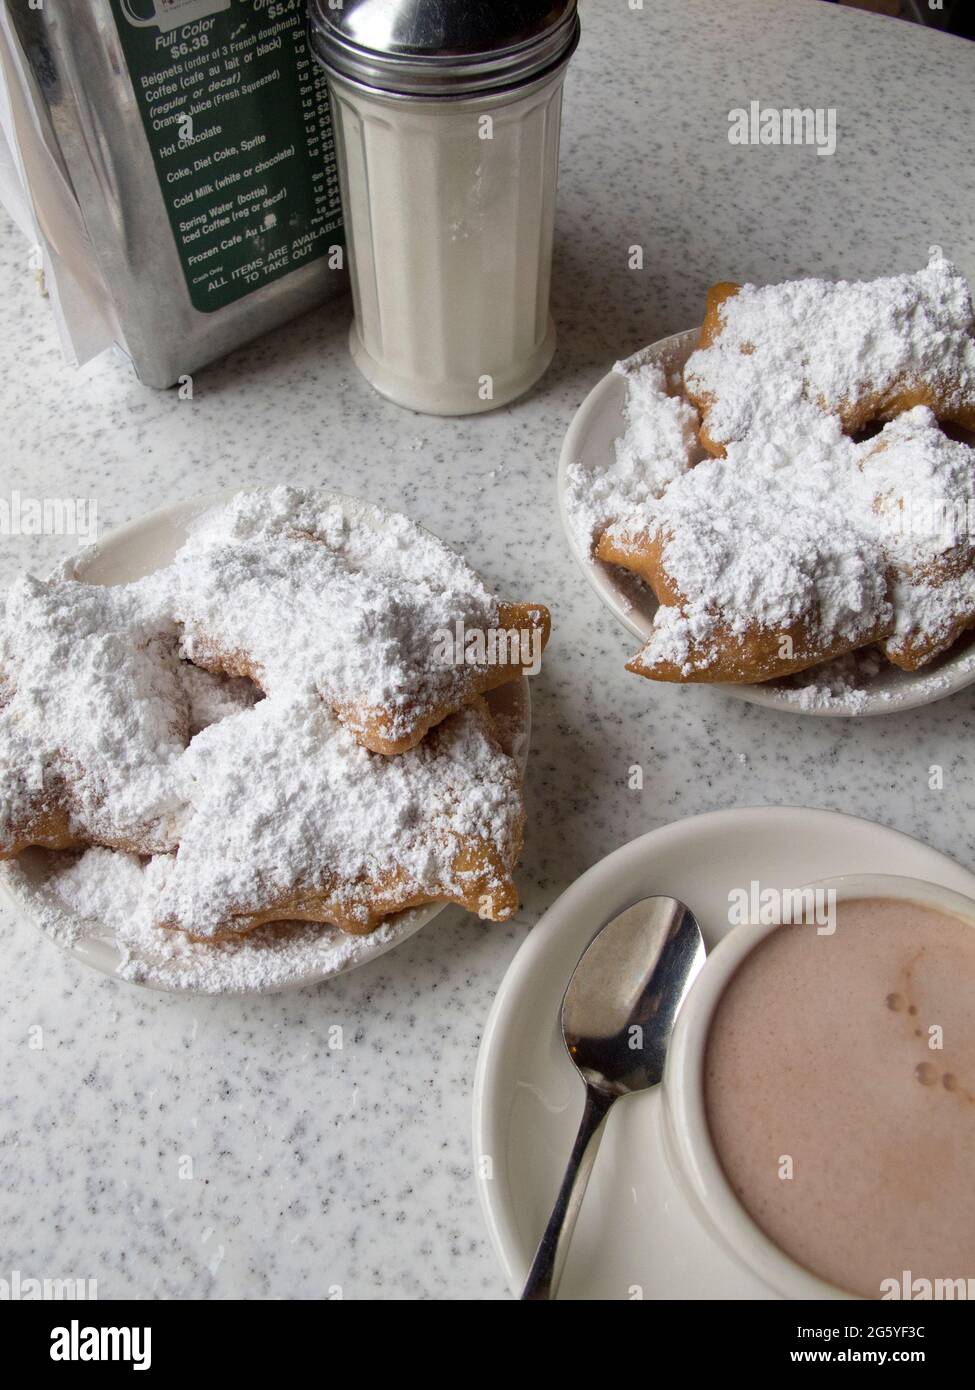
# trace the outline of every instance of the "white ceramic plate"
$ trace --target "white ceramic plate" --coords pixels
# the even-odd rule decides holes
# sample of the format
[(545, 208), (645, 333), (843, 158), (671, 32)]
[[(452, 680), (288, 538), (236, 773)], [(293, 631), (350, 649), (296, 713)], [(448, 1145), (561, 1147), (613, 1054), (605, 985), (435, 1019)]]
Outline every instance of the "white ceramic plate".
[[(269, 992), (315, 984), (376, 958), (415, 934), (445, 909), (444, 903), (396, 914), (368, 936), (351, 936), (336, 929), (303, 922), (259, 929), (238, 941), (198, 948), (207, 952), (206, 976), (189, 961), (167, 967), (164, 976), (146, 981), (152, 988), (184, 992), (235, 993)], [(88, 583), (115, 584), (133, 581), (168, 564), (187, 536), (187, 524), (207, 510), (232, 499), (233, 490), (160, 509), (109, 534), (94, 550), (81, 571)], [(122, 958), (109, 929), (70, 916), (49, 888), (51, 857), (41, 850), (29, 850), (15, 861), (0, 864), (0, 885), (18, 908), (61, 943), (67, 934), (82, 933), (70, 948), (85, 963), (108, 974), (116, 975)], [(492, 709), (502, 717), (509, 746), (524, 768), (527, 758), (531, 725), (531, 705), (528, 681), (524, 677), (488, 695)], [(345, 495), (322, 491), (322, 502), (337, 502), (357, 524), (382, 528), (388, 515), (383, 509)], [(265, 982), (258, 990), (251, 983), (256, 951), (260, 956), (260, 969)]]
[[(519, 1293), (560, 1182), (582, 1112), (583, 1088), (565, 1052), (557, 1027), (561, 998), (573, 968), (596, 930), (631, 903), (651, 894), (675, 895), (698, 916), (709, 950), (728, 930), (728, 892), (756, 880), (764, 887), (783, 889), (846, 873), (890, 873), (930, 881), (975, 898), (975, 875), (909, 836), (869, 822), (833, 812), (795, 808), (762, 808), (716, 812), (671, 824), (636, 839), (595, 865), (566, 891), (536, 925), (514, 959), (497, 996), (482, 1039), (474, 1090), (474, 1156), (482, 1202), (490, 1234), (512, 1292)], [(569, 1255), (560, 1297), (588, 1299), (772, 1298), (770, 1291), (725, 1251), (699, 1222), (672, 1175), (662, 1147), (659, 1091), (619, 1100), (611, 1114)]]
[[(648, 638), (657, 604), (649, 588), (622, 569), (599, 561), (582, 551), (566, 512), (566, 475), (569, 465), (577, 462), (597, 471), (614, 458), (614, 441), (623, 433), (624, 378), (611, 370), (591, 391), (572, 420), (561, 451), (558, 482), (559, 509), (563, 527), (573, 554), (594, 591), (614, 616), (642, 645)], [(815, 705), (801, 699), (802, 686), (822, 680), (823, 667), (785, 681), (748, 685), (721, 684), (720, 689), (730, 695), (763, 706), (799, 713), (840, 716), (871, 715), (901, 711), (937, 701), (975, 682), (975, 638), (960, 641), (949, 653), (920, 672), (906, 673), (879, 658), (875, 674), (859, 672), (856, 681), (859, 698)], [(667, 372), (680, 372), (698, 341), (700, 329), (693, 329), (661, 340), (647, 348), (648, 360), (657, 361)]]

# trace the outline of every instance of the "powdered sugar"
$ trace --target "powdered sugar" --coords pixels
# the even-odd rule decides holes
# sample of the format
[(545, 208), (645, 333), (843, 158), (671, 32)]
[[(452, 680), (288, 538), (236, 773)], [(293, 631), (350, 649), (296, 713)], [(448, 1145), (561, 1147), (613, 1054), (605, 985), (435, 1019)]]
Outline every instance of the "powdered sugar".
[[(235, 913), (324, 893), (332, 907), (365, 926), (369, 904), (388, 875), (397, 875), (396, 892), (404, 898), (466, 898), (470, 888), (454, 865), (460, 843), (471, 838), (496, 847), (508, 870), (520, 847), (522, 812), (519, 774), (513, 761), (494, 740), (487, 717), (474, 707), (459, 712), (433, 730), (419, 746), (393, 759), (370, 753), (337, 723), (321, 700), (302, 696), (292, 700), (273, 698), (209, 728), (192, 741), (178, 767), (178, 784), (189, 809), (171, 872), (162, 881), (150, 914), (157, 925), (173, 922), (197, 938), (232, 929)], [(500, 891), (503, 883), (495, 877), (482, 892)]]
[(189, 698), (177, 671), (176, 628), (152, 582), (104, 589), (67, 580), (40, 581), (26, 577), (13, 585), (7, 596), (0, 645), (3, 702), (0, 711), (0, 758), (4, 767), (0, 800), (0, 845), (9, 844), (28, 821), (60, 802), (69, 813), (72, 829), (111, 844), (126, 844), (149, 851), (170, 849), (176, 840), (179, 803), (172, 785), (172, 771), (189, 735)]
[(896, 624), (887, 646), (900, 653), (914, 643), (936, 648), (953, 640), (961, 626), (975, 618), (975, 450), (943, 434), (930, 411), (917, 407), (889, 424), (872, 446), (860, 451), (863, 484), (873, 504), (861, 514), (863, 529), (873, 528), (890, 568)]
[(712, 439), (720, 443), (743, 439), (751, 432), (773, 433), (796, 408), (809, 403), (830, 414), (859, 399), (881, 396), (903, 384), (930, 383), (942, 395), (949, 412), (965, 403), (975, 408), (975, 348), (971, 297), (966, 281), (938, 248), (932, 248), (928, 266), (915, 273), (865, 282), (798, 280), (760, 288), (748, 284), (721, 306), (722, 330), (715, 343), (690, 355), (684, 378), (691, 396), (709, 398), (707, 429)]
[(418, 909), (393, 916), (368, 935), (356, 936), (316, 923), (290, 923), (261, 927), (241, 937), (215, 943), (194, 942), (181, 933), (153, 926), (149, 910), (156, 899), (154, 881), (171, 861), (161, 856), (148, 860), (97, 847), (75, 854), (30, 850), (20, 859), (0, 866), (7, 884), (51, 938), (68, 949), (83, 943), (90, 959), (93, 951), (119, 978), (152, 987), (211, 994), (268, 992), (322, 979), (347, 970), (403, 941), (425, 923), (435, 909)]
[[(205, 938), (242, 900), (320, 886), (324, 877), (341, 876), (361, 895), (369, 885), (351, 883), (354, 873), (374, 880), (395, 865), (420, 894), (464, 893), (453, 866), (458, 837), (479, 832), (515, 853), (520, 839), (521, 806), (517, 765), (496, 743), (475, 708), (453, 716), (417, 748), (392, 760), (365, 751), (333, 722), (321, 702), (291, 711), (270, 700), (214, 725), (192, 743), (183, 767), (194, 807), (177, 854), (146, 858), (95, 847), (77, 855), (31, 850), (24, 865), (5, 866), (22, 893), (28, 888), (30, 855), (47, 867), (40, 900), (46, 926), (66, 945), (107, 927), (123, 957), (121, 975), (188, 988), (267, 988), (326, 965), (330, 974), (364, 954), (373, 954), (405, 921), (380, 924), (378, 939), (360, 950), (346, 934), (323, 926), (258, 928), (241, 942), (202, 943), (158, 925), (175, 913), (192, 934)], [(274, 778), (268, 777), (267, 755), (276, 759)]]
[(188, 697), (189, 733), (191, 738), (212, 724), (252, 707), (261, 697), (260, 690), (247, 679), (226, 677), (206, 671), (187, 662), (179, 662), (179, 676)]
[[(862, 713), (866, 707), (868, 698), (867, 689), (882, 672), (886, 664), (876, 648), (870, 647), (848, 653), (832, 661), (785, 679), (776, 685), (784, 699), (804, 711), (824, 711), (839, 710), (852, 714)], [(891, 693), (888, 697), (892, 704), (894, 697)]]
[[(160, 855), (147, 859), (95, 847), (79, 853), (28, 850), (19, 858), (0, 865), (0, 878), (49, 935), (64, 947), (83, 946), (87, 955), (124, 980), (159, 988), (207, 993), (261, 993), (321, 980), (355, 967), (404, 941), (434, 916), (440, 907), (424, 907), (394, 914), (368, 934), (354, 935), (320, 923), (286, 922), (260, 927), (239, 937), (216, 941), (192, 941), (184, 933), (155, 926), (161, 894), (174, 869), (174, 856)], [(494, 718), (505, 748), (522, 765), (527, 735), (527, 703), (518, 685), (490, 696), (499, 717)]]
[(422, 716), (445, 706), (456, 708), (470, 696), (471, 669), (437, 660), (435, 635), (461, 624), (470, 629), (489, 629), (499, 624), (498, 602), (461, 558), (403, 516), (391, 516), (382, 528), (350, 524), (348, 510), (336, 503), (323, 504), (312, 494), (281, 488), (267, 494), (242, 494), (226, 507), (200, 520), (173, 563), (174, 613), (184, 627), (183, 652), (191, 659), (208, 665), (213, 654), (246, 655), (266, 692), (316, 690), (348, 721), (380, 708), (389, 714), (384, 728), (391, 740), (408, 735)]
[(570, 464), (566, 476), (565, 508), (581, 551), (588, 556), (599, 534), (613, 521), (636, 521), (676, 478), (687, 471), (702, 454), (697, 438), (698, 414), (680, 392), (679, 377), (669, 382), (665, 371), (643, 352), (615, 365), (614, 371), (625, 379), (624, 431), (615, 443), (615, 461), (605, 468), (591, 469), (577, 463)]
[[(346, 907), (349, 921), (364, 920), (371, 884), (396, 873), (403, 895), (444, 900), (478, 892), (488, 913), (493, 885), (501, 887), (518, 852), (523, 815), (518, 764), (499, 742), (479, 704), (446, 720), (417, 749), (394, 759), (366, 752), (337, 721), (304, 671), (282, 659), (266, 700), (251, 682), (209, 674), (180, 659), (175, 610), (194, 556), (222, 544), (246, 546), (285, 527), (328, 537), (353, 575), (360, 565), (371, 577), (397, 569), (419, 614), (423, 584), (444, 584), (458, 606), (472, 598), (478, 612), (497, 612), (497, 604), (463, 562), (404, 518), (364, 517), (354, 504), (334, 506), (283, 490), (236, 500), (231, 509), (205, 517), (175, 565), (137, 583), (101, 588), (71, 578), (84, 559), (47, 584), (25, 580), (12, 592), (2, 642), (2, 805), (8, 831), (21, 820), (29, 795), (59, 799), (70, 781), (72, 831), (114, 844), (131, 837), (151, 858), (98, 848), (79, 853), (32, 850), (3, 869), (6, 879), (41, 903), (46, 923), (61, 938), (103, 934), (106, 925), (125, 959), (120, 974), (183, 988), (269, 988), (375, 954), (431, 914), (430, 910), (404, 914), (378, 927), (364, 944), (322, 925), (258, 928), (245, 942), (198, 944), (158, 923), (172, 920), (201, 937), (227, 926), (234, 913), (322, 890)], [(459, 867), (458, 847), (474, 842), (490, 849), (487, 866)], [(76, 771), (75, 746), (95, 765)], [(32, 775), (30, 757), (43, 763), (44, 778)], [(328, 655), (316, 632), (314, 651)], [(520, 740), (524, 722), (512, 726)]]
[[(662, 589), (650, 637), (633, 668), (668, 678), (748, 679), (748, 669), (773, 674), (784, 662), (819, 662), (832, 654), (883, 639), (890, 654), (912, 664), (934, 658), (975, 618), (973, 450), (945, 434), (925, 406), (902, 413), (875, 438), (859, 441), (845, 432), (838, 405), (852, 396), (876, 398), (894, 382), (933, 383), (956, 403), (975, 397), (975, 354), (970, 297), (964, 281), (936, 248), (925, 271), (861, 285), (807, 281), (760, 290), (748, 287), (722, 304), (723, 330), (711, 347), (690, 354), (684, 378), (710, 402), (709, 433), (730, 439), (723, 457), (680, 466), (673, 438), (658, 421), (665, 385), (662, 374), (633, 373), (627, 383), (627, 422), (611, 465), (569, 468), (565, 504), (579, 543), (588, 551), (590, 529), (622, 564), (629, 558)], [(664, 485), (655, 462), (643, 474), (637, 452), (623, 447), (641, 417), (650, 433), (658, 426), (674, 468)], [(946, 513), (959, 523), (948, 541), (943, 523), (923, 532), (914, 524), (919, 514), (942, 520)], [(649, 349), (635, 361), (650, 364), (657, 349)], [(638, 454), (653, 458), (652, 444), (644, 440)], [(777, 656), (771, 638), (789, 639)], [(625, 486), (616, 485), (623, 457)]]
[[(971, 537), (953, 538), (937, 527), (921, 530), (910, 521), (953, 514), (959, 505), (967, 518), (975, 471), (975, 451), (943, 434), (930, 411), (920, 406), (890, 423), (875, 439), (857, 444), (843, 434), (835, 417), (826, 417), (806, 403), (781, 422), (773, 439), (757, 434), (729, 445), (725, 459), (709, 459), (672, 485), (643, 524), (666, 537), (662, 563), (684, 601), (677, 607), (660, 609), (641, 661), (676, 665), (689, 674), (710, 661), (718, 633), (785, 632), (800, 624), (811, 652), (861, 645), (880, 632), (897, 644), (915, 636), (934, 647), (954, 634), (958, 621), (975, 619), (975, 583)], [(946, 574), (938, 568), (953, 561), (959, 572)], [(626, 533), (625, 523), (610, 530)]]
[(928, 671), (909, 674), (889, 665), (876, 647), (866, 647), (779, 681), (769, 683), (765, 688), (775, 690), (778, 699), (807, 713), (824, 713), (854, 716), (881, 709), (894, 710), (914, 708), (949, 693), (953, 686), (975, 672), (975, 651), (970, 647), (952, 656), (950, 674), (936, 665)]
[(839, 641), (856, 645), (892, 619), (882, 554), (874, 541), (861, 533), (851, 512), (847, 483), (859, 477), (852, 446), (833, 419), (809, 411), (792, 437), (772, 442), (757, 438), (730, 447), (727, 459), (709, 459), (673, 484), (653, 512), (652, 527), (664, 535), (663, 564), (684, 602), (658, 610), (653, 632), (640, 658), (649, 665), (664, 661), (689, 673), (710, 661), (718, 633), (742, 636), (755, 629), (784, 633), (800, 625), (811, 652)]

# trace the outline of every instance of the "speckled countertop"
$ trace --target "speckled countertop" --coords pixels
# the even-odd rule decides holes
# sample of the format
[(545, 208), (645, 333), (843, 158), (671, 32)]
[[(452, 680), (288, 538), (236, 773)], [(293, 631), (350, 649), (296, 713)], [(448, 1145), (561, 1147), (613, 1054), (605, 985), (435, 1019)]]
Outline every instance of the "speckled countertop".
[[(567, 884), (612, 848), (668, 820), (732, 804), (801, 803), (867, 815), (919, 836), (970, 866), (975, 864), (972, 691), (922, 711), (862, 722), (777, 715), (701, 689), (654, 687), (623, 672), (632, 642), (600, 606), (571, 561), (556, 519), (554, 481), (560, 441), (578, 403), (615, 358), (699, 320), (705, 287), (721, 278), (773, 280), (801, 273), (865, 276), (917, 267), (936, 241), (975, 279), (975, 206), (961, 173), (972, 166), (975, 47), (911, 26), (808, 0), (617, 0), (583, 0), (584, 38), (567, 80), (554, 304), (561, 345), (554, 367), (532, 397), (496, 414), (460, 421), (411, 416), (370, 393), (346, 353), (347, 306), (298, 322), (198, 375), (192, 403), (142, 388), (114, 358), (75, 374), (60, 364), (55, 331), (16, 233), (0, 237), (0, 399), (3, 407), (2, 494), (97, 497), (102, 532), (155, 506), (214, 489), (282, 481), (333, 486), (406, 510), (460, 549), (507, 595), (550, 603), (556, 632), (535, 696), (522, 912), (509, 926), (487, 926), (452, 909), (401, 948), (330, 987), (255, 1000), (172, 998), (116, 984), (65, 956), (5, 907), (0, 950), (0, 1274), (97, 1277), (100, 1297), (321, 1297), (338, 1287), (346, 1298), (502, 1297), (503, 1282), (487, 1243), (470, 1168), (471, 1085), (480, 1033), (496, 988), (525, 933)], [(728, 111), (757, 99), (766, 105), (836, 107), (838, 144), (830, 159), (809, 148), (733, 147), (727, 140)], [(6, 537), (0, 547), (0, 581), (57, 559), (64, 540)], [(631, 763), (645, 766), (643, 793), (625, 789)], [(627, 269), (628, 248), (645, 246), (645, 270)], [(928, 790), (930, 764), (944, 766), (945, 790)], [(329, 1049), (329, 1027), (344, 1025), (345, 1050)]]

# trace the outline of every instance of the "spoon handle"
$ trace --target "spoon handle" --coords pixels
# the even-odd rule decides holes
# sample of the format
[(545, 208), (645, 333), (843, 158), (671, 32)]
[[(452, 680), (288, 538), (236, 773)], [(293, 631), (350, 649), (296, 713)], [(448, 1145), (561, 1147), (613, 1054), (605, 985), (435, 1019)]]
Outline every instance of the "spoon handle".
[(541, 1301), (554, 1299), (557, 1293), (570, 1242), (601, 1139), (608, 1111), (617, 1097), (587, 1085), (585, 1107), (579, 1129), (562, 1184), (547, 1226), (537, 1249), (522, 1296), (523, 1301)]

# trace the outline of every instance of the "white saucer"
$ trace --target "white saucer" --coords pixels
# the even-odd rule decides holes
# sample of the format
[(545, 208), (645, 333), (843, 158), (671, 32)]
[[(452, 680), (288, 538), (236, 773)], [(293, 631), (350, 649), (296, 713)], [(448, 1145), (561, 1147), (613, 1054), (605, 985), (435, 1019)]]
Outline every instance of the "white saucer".
[[(764, 887), (786, 888), (846, 873), (890, 873), (932, 881), (975, 898), (975, 875), (908, 835), (835, 812), (794, 808), (760, 808), (710, 813), (662, 827), (615, 851), (576, 881), (543, 916), (517, 954), (498, 992), (482, 1041), (474, 1089), (474, 1160), (489, 1232), (513, 1294), (520, 1292), (538, 1239), (549, 1216), (582, 1111), (583, 1088), (565, 1052), (557, 1027), (561, 997), (575, 964), (597, 929), (632, 902), (655, 893), (682, 898), (699, 918), (709, 950), (728, 930), (728, 892), (756, 880)], [(572, 1245), (560, 1297), (590, 1299), (772, 1298), (766, 1286), (736, 1263), (699, 1222), (672, 1177), (660, 1143), (660, 1093), (654, 1091), (620, 1100), (611, 1114)]]
[[(593, 388), (577, 412), (567, 432), (560, 457), (558, 488), (560, 517), (571, 551), (593, 590), (613, 615), (642, 645), (648, 638), (657, 604), (649, 587), (618, 567), (606, 564), (583, 552), (566, 512), (567, 468), (576, 462), (596, 471), (614, 459), (614, 442), (624, 431), (625, 378), (612, 370)], [(795, 713), (841, 716), (874, 715), (906, 710), (940, 700), (975, 682), (975, 640), (962, 640), (949, 653), (920, 672), (907, 673), (880, 659), (878, 672), (857, 677), (857, 689), (863, 693), (855, 700), (813, 704), (801, 698), (802, 686), (816, 682), (815, 672), (802, 673), (788, 681), (748, 685), (720, 684), (724, 693), (756, 704)], [(679, 372), (698, 343), (700, 329), (692, 329), (661, 340), (644, 350), (648, 361), (657, 361), (669, 373)]]
[[(207, 972), (194, 971), (192, 961), (166, 968), (164, 977), (131, 981), (171, 992), (266, 993), (316, 984), (372, 960), (408, 939), (444, 910), (445, 903), (396, 914), (367, 936), (351, 936), (334, 928), (302, 923), (259, 929), (241, 940), (198, 948), (207, 953)], [(89, 583), (116, 584), (133, 581), (167, 565), (185, 540), (189, 523), (208, 509), (231, 500), (236, 489), (163, 508), (112, 532), (86, 555), (79, 571)], [(87, 964), (107, 974), (116, 975), (123, 960), (112, 933), (103, 926), (72, 916), (49, 890), (50, 858), (43, 850), (28, 850), (16, 860), (0, 863), (0, 886), (17, 906), (59, 944), (79, 932), (69, 949)], [(486, 696), (493, 710), (502, 717), (506, 743), (524, 768), (527, 760), (531, 726), (531, 703), (528, 680), (524, 677)], [(322, 503), (337, 502), (358, 525), (385, 526), (389, 514), (381, 508), (349, 496), (322, 490)], [(259, 950), (265, 983), (258, 991), (242, 981), (253, 972), (243, 970), (245, 955)]]

